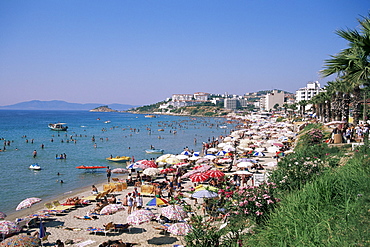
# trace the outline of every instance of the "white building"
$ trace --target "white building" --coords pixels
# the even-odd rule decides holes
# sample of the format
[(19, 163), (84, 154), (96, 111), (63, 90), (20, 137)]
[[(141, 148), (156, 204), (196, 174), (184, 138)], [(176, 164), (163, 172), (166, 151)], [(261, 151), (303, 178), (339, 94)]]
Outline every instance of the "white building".
[(172, 101), (189, 101), (193, 100), (193, 94), (173, 94), (172, 97)]
[(296, 91), (296, 102), (300, 102), (300, 101), (304, 100), (308, 101), (309, 100), (316, 95), (325, 90), (320, 87), (320, 83), (317, 81), (314, 82), (308, 82), (306, 87), (300, 89)]
[(284, 103), (285, 95), (283, 91), (279, 92), (278, 90), (273, 90), (272, 92), (267, 94), (263, 97), (261, 97), (260, 102), (260, 109), (263, 110), (268, 111), (274, 108), (275, 105), (278, 104), (280, 108), (281, 107), (282, 107)]
[(210, 94), (208, 93), (200, 92), (196, 92), (198, 93), (194, 93), (194, 99), (198, 101), (203, 101), (205, 102), (209, 100), (210, 96)]

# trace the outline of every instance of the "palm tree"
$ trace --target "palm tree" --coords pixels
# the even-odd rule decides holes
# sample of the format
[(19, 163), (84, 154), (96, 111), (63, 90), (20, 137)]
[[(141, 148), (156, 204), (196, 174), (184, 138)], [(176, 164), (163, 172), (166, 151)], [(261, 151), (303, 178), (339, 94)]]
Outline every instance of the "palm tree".
[(359, 31), (350, 29), (344, 30), (337, 30), (335, 33), (349, 42), (349, 47), (330, 57), (332, 58), (325, 61), (324, 69), (319, 72), (325, 77), (335, 74), (347, 83), (352, 94), (354, 124), (358, 124), (360, 109), (360, 87), (363, 86), (368, 87), (370, 78), (370, 17), (366, 17), (359, 21), (360, 25)]

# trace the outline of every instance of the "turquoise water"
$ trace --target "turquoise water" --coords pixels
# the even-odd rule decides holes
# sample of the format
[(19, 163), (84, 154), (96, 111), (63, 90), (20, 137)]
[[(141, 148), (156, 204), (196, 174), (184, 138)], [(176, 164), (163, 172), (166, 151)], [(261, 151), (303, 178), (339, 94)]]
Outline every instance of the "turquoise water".
[[(124, 113), (104, 113), (81, 111), (30, 111), (0, 110), (0, 138), (10, 141), (10, 145), (5, 145), (6, 151), (0, 153), (0, 165), (1, 169), (0, 182), (1, 186), (0, 195), (0, 211), (11, 214), (20, 201), (28, 197), (39, 197), (43, 199), (47, 199), (53, 196), (71, 192), (79, 188), (106, 180), (105, 171), (87, 172), (74, 168), (80, 165), (101, 165), (105, 166), (109, 165), (112, 169), (125, 166), (124, 164), (108, 162), (104, 159), (111, 155), (116, 156), (134, 156), (135, 160), (155, 158), (159, 156), (155, 154), (146, 154), (144, 150), (152, 145), (156, 148), (164, 149), (166, 153), (180, 154), (186, 146), (191, 150), (201, 151), (203, 142), (222, 135), (227, 135), (233, 127), (229, 124), (227, 129), (220, 129), (219, 125), (226, 125), (224, 118), (209, 118), (173, 116), (162, 115), (156, 118), (145, 118), (144, 115)], [(58, 132), (48, 129), (48, 123), (65, 122), (69, 127), (67, 132)], [(33, 163), (38, 163), (41, 167), (42, 171), (34, 171), (27, 168)], [(68, 156), (65, 160), (55, 159), (55, 156), (64, 153)], [(4, 149), (4, 140), (0, 140), (0, 149)], [(33, 150), (37, 150), (37, 157), (33, 158)], [(64, 183), (56, 182), (63, 179)], [(40, 148), (43, 143), (45, 148)], [(108, 119), (111, 123), (105, 123)], [(165, 131), (157, 131), (161, 128)], [(91, 141), (94, 136), (95, 141)]]

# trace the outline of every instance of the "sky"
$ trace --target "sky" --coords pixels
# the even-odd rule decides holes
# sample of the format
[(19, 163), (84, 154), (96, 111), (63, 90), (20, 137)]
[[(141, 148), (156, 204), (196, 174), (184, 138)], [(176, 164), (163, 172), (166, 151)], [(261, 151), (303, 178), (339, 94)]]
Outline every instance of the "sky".
[(165, 100), (175, 94), (192, 94), (196, 92), (242, 95), (249, 92), (278, 89), (294, 93), (311, 81), (319, 81), (322, 85), (335, 78), (322, 78), (318, 72), (323, 68), (324, 61), (348, 46), (347, 42), (335, 34), (337, 29), (359, 28), (358, 19), (368, 15), (370, 8), (369, 0), (173, 0), (62, 0), (32, 0), (0, 0), (0, 106), (33, 100), (62, 100), (73, 103), (88, 103), (146, 105)]

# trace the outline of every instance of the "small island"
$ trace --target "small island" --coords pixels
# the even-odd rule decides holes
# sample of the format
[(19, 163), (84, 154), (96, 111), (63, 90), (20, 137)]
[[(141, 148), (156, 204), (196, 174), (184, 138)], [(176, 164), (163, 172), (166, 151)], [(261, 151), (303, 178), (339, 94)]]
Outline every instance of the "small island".
[(92, 112), (119, 112), (116, 110), (114, 110), (110, 108), (106, 105), (104, 106), (100, 106), (95, 108), (91, 110), (88, 111)]

